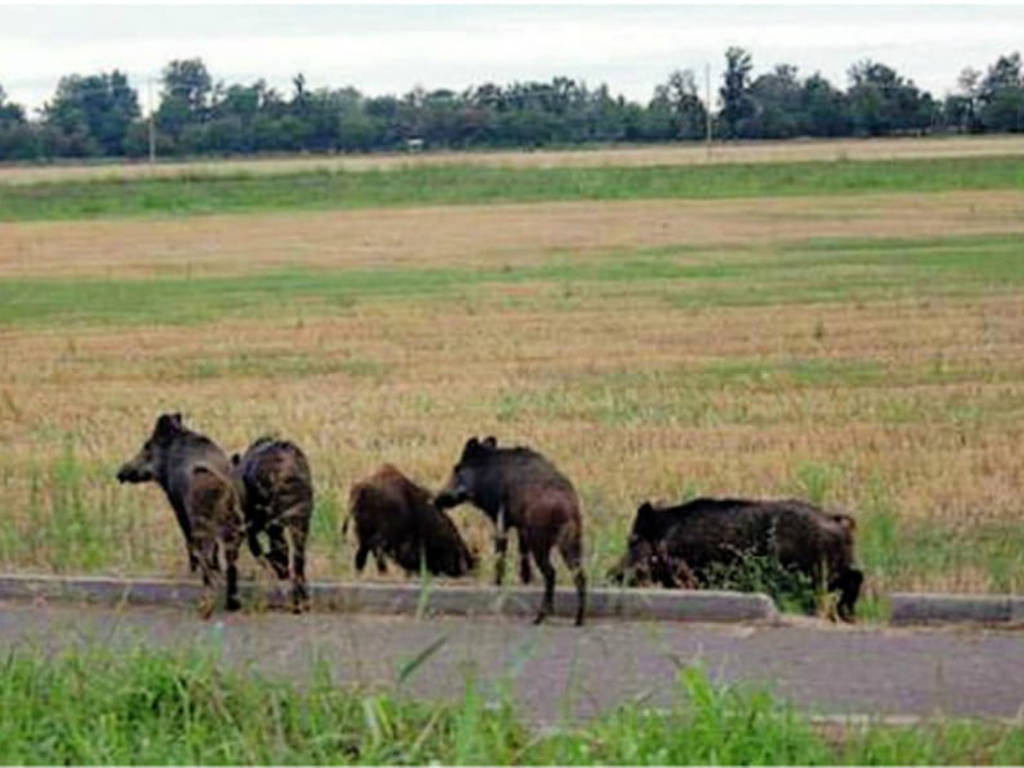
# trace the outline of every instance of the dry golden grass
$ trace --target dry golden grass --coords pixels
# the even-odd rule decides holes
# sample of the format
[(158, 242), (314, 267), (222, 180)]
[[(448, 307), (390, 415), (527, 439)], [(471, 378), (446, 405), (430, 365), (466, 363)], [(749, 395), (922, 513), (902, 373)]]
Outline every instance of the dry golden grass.
[(560, 251), (575, 254), (682, 244), (696, 246), (746, 245), (818, 237), (929, 237), (1024, 231), (1024, 192), (1002, 191), (706, 201), (649, 201), (527, 204), (264, 214), (161, 219), (0, 223), (0, 277), (61, 276), (116, 278), (162, 276), (200, 276), (250, 273), (254, 269), (294, 266), (333, 268), (443, 266), (468, 267), (534, 265)]
[(385, 170), (428, 165), (474, 165), (520, 168), (685, 165), (716, 163), (765, 163), (805, 161), (864, 160), (992, 156), (1024, 153), (1024, 137), (1008, 136), (805, 140), (713, 143), (710, 153), (703, 143), (568, 150), (473, 152), (433, 152), (418, 154), (347, 155), (330, 157), (318, 156), (160, 163), (152, 166), (143, 162), (115, 165), (8, 166), (0, 168), (0, 185), (75, 180), (175, 177), (193, 174), (211, 175), (240, 173), (281, 174), (323, 169), (352, 171)]
[[(1019, 525), (1024, 476), (1024, 298), (996, 287), (980, 295), (932, 297), (912, 284), (907, 298), (691, 309), (666, 303), (654, 279), (620, 284), (577, 284), (569, 295), (554, 281), (488, 285), (438, 299), (363, 299), (329, 316), (302, 318), (287, 304), (274, 314), (195, 327), (8, 328), (0, 332), (0, 482), (9, 523), (0, 529), (3, 566), (181, 574), (185, 559), (171, 513), (157, 488), (118, 487), (112, 478), (117, 464), (135, 452), (161, 410), (183, 410), (189, 423), (234, 451), (267, 429), (296, 440), (310, 454), (321, 499), (311, 569), (314, 578), (349, 576), (353, 550), (336, 538), (348, 486), (386, 460), (431, 486), (441, 483), (468, 435), (494, 433), (504, 443), (528, 442), (555, 460), (575, 482), (586, 504), (588, 564), (597, 581), (616, 554), (637, 503), (648, 498), (677, 499), (687, 493), (769, 496), (815, 494), (860, 516), (967, 541), (986, 526)], [(920, 237), (1022, 231), (1024, 195), (996, 193), (748, 201), (588, 204), (216, 217), (169, 221), (9, 224), (0, 226), (0, 275), (154, 277), (192, 264), (196, 274), (239, 273), (286, 264), (343, 269), (373, 265), (475, 267), (541, 263), (554, 252), (579, 261), (609, 250), (673, 244), (716, 245), (848, 236)], [(901, 568), (869, 567), (870, 589), (911, 588), (978, 590), (1024, 587), (1024, 573), (997, 574), (978, 558), (949, 561), (948, 547)], [(489, 527), (480, 513), (462, 508), (455, 515), (475, 547), (490, 551)], [(74, 543), (96, 525), (117, 539), (89, 550)], [(38, 534), (37, 526), (61, 527), (61, 537)], [(802, 380), (800, 364), (825, 373)], [(741, 258), (776, 258), (757, 249)], [(728, 248), (713, 258), (729, 263)]]

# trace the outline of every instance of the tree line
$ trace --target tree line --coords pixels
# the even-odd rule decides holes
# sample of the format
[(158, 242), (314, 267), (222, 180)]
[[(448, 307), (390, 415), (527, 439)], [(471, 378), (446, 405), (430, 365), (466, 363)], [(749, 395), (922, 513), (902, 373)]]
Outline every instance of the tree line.
[(53, 96), (31, 120), (22, 106), (9, 102), (0, 82), (0, 161), (101, 157), (140, 157), (149, 154), (152, 141), (157, 156), (278, 152), (369, 152), (420, 146), (438, 149), (542, 147), (597, 142), (660, 142), (704, 139), (708, 129), (719, 139), (768, 139), (948, 133), (1020, 132), (1024, 127), (1024, 80), (1019, 52), (1001, 56), (983, 72), (969, 67), (960, 73), (955, 91), (939, 100), (887, 65), (866, 59), (850, 67), (845, 91), (817, 73), (801, 78), (795, 65), (781, 64), (755, 77), (750, 52), (729, 47), (718, 93), (719, 109), (710, 114), (692, 70), (673, 71), (645, 105), (611, 93), (605, 83), (595, 88), (563, 76), (547, 82), (482, 83), (460, 91), (417, 87), (403, 95), (369, 96), (352, 87), (310, 89), (302, 73), (294, 77), (290, 94), (282, 94), (261, 79), (249, 85), (216, 83), (201, 58), (173, 60), (161, 71), (159, 104), (150, 120), (141, 115), (138, 93), (121, 71), (62, 77)]

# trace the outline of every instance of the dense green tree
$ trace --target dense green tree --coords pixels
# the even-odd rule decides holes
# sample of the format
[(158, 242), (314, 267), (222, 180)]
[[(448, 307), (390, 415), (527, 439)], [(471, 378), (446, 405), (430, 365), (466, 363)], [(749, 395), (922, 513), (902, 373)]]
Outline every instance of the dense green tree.
[(750, 122), (756, 109), (750, 92), (750, 74), (753, 68), (751, 54), (740, 47), (730, 47), (726, 52), (726, 69), (723, 75), (723, 85), (719, 91), (722, 107), (719, 116), (721, 135), (725, 138), (746, 138), (750, 136), (751, 126)]
[(797, 78), (797, 67), (786, 64), (779, 64), (772, 72), (760, 75), (751, 83), (749, 92), (753, 107), (753, 113), (750, 117), (747, 131), (748, 137), (776, 139), (789, 138), (800, 134), (806, 126), (806, 122), (803, 111), (803, 90)]
[(835, 87), (818, 72), (804, 81), (801, 88), (801, 110), (803, 117), (801, 132), (808, 135), (822, 137), (834, 137), (850, 135), (852, 127), (847, 99), (844, 93)]
[(125, 74), (116, 71), (87, 76), (71, 75), (61, 78), (52, 101), (46, 103), (42, 110), (44, 126), (49, 129), (56, 153), (76, 156), (103, 155), (111, 156), (123, 154), (125, 137), (131, 124), (140, 114), (137, 93), (130, 87)]
[(851, 86), (847, 94), (855, 133), (863, 135), (875, 136), (908, 131), (922, 131), (932, 125), (935, 117), (935, 106), (929, 94), (920, 92), (912, 81), (905, 79), (888, 66), (865, 59), (849, 69)]
[[(162, 85), (160, 106), (156, 112), (155, 118), (159, 129), (179, 141), (187, 126), (195, 126), (208, 120), (213, 90), (213, 83), (210, 75), (200, 58), (180, 60), (173, 60), (164, 68), (161, 81)], [(194, 128), (189, 133), (189, 140), (183, 144), (194, 145), (197, 132)]]
[(962, 70), (958, 78), (958, 90), (954, 93), (947, 96), (943, 106), (943, 121), (945, 125), (953, 128), (962, 133), (981, 131), (980, 114), (980, 92), (981, 72), (969, 67)]
[(707, 113), (705, 106), (699, 97), (695, 78), (692, 70), (676, 70), (670, 74), (666, 83), (656, 87), (652, 108), (664, 114), (669, 113), (673, 129), (672, 138), (685, 139), (700, 139), (705, 137)]
[(1021, 73), (1021, 55), (1016, 53), (999, 57), (979, 82), (976, 90), (978, 106), (978, 121), (985, 130), (1019, 132), (1024, 129), (1024, 80)]
[[(605, 83), (595, 87), (566, 76), (543, 81), (487, 82), (458, 91), (417, 87), (402, 95), (366, 96), (354, 88), (312, 88), (300, 72), (292, 80), (290, 93), (282, 95), (261, 79), (248, 84), (216, 82), (200, 58), (173, 60), (163, 69), (159, 105), (155, 114), (157, 154), (374, 151), (402, 149), (414, 138), (433, 148), (556, 146), (589, 142), (702, 140), (709, 115), (691, 71), (674, 70), (644, 105), (614, 94)], [(846, 92), (816, 73), (802, 80), (795, 67), (784, 63), (757, 75), (749, 52), (735, 46), (726, 52), (726, 68), (719, 92), (721, 109), (711, 116), (716, 136), (730, 139), (785, 138), (797, 136), (889, 135), (938, 129), (963, 132), (1024, 131), (1024, 81), (1020, 54), (1001, 55), (985, 72), (963, 70), (956, 90), (940, 103), (884, 63), (861, 61), (851, 67)], [(0, 160), (95, 155), (145, 156), (149, 148), (149, 126), (139, 115), (137, 96), (117, 70), (109, 74), (64, 77), (38, 120), (28, 119), (22, 107), (10, 103), (0, 88)]]
[(987, 72), (978, 85), (979, 98), (984, 102), (991, 101), (1000, 90), (1008, 88), (1019, 88), (1021, 84), (1021, 55), (1016, 52), (1010, 55), (1000, 56), (994, 64), (989, 67)]
[(27, 160), (36, 158), (39, 153), (38, 136), (37, 132), (27, 120), (23, 106), (8, 101), (4, 88), (0, 85), (0, 160)]
[(0, 87), (0, 124), (21, 124), (25, 122), (25, 115), (23, 107), (7, 100), (7, 95), (1, 84)]

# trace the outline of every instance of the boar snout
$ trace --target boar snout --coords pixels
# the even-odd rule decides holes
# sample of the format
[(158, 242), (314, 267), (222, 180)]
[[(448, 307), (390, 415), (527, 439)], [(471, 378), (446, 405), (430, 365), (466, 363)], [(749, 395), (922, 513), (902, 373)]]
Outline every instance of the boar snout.
[(440, 511), (460, 505), (468, 499), (468, 494), (465, 488), (457, 487), (455, 488), (447, 488), (438, 493), (434, 500), (435, 505)]
[(116, 477), (119, 483), (138, 483), (145, 482), (153, 478), (150, 473), (141, 470), (136, 466), (131, 463), (123, 464), (118, 471)]

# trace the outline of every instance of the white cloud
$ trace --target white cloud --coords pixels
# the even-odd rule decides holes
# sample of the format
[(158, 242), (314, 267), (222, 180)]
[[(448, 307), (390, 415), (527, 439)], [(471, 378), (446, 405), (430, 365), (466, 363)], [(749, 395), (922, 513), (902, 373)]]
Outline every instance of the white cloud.
[(545, 79), (562, 74), (596, 83), (603, 82), (632, 98), (645, 99), (673, 68), (692, 67), (702, 76), (707, 61), (717, 81), (725, 47), (736, 44), (753, 51), (756, 72), (782, 61), (797, 64), (805, 74), (818, 70), (842, 87), (847, 66), (864, 57), (880, 59), (939, 95), (955, 85), (957, 73), (966, 65), (984, 68), (1000, 54), (1019, 48), (1024, 11), (1021, 7), (961, 6), (950, 7), (694, 6), (507, 7), (450, 5), (431, 7), (240, 6), (46, 7), (0, 7), (0, 82), (13, 100), (35, 108), (51, 95), (60, 75), (118, 68), (128, 73), (145, 103), (147, 84), (170, 59), (201, 56), (216, 79), (247, 82), (261, 76), (286, 91), (293, 75), (302, 70), (311, 86), (352, 84), (366, 93), (403, 93), (415, 85), (459, 88), (486, 80)]

